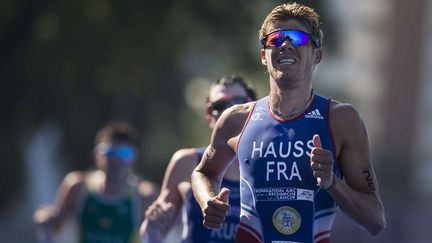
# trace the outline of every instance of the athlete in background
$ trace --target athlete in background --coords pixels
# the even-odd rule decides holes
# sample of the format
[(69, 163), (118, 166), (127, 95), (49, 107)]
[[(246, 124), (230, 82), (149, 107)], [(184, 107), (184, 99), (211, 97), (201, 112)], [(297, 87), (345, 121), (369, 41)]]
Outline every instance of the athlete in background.
[[(190, 184), (191, 173), (200, 161), (206, 147), (199, 148), (189, 148), (181, 149), (174, 153), (170, 161), (165, 173), (160, 195), (156, 201), (150, 206), (146, 213), (146, 217), (141, 228), (141, 233), (145, 243), (161, 242), (167, 232), (177, 220), (178, 216), (182, 215), (183, 224), (183, 229), (182, 242), (199, 243), (205, 242), (224, 243), (234, 243), (237, 226), (239, 221), (240, 207), (239, 177), (238, 164), (234, 163), (228, 168), (222, 183), (230, 192), (226, 191), (222, 197), (228, 198), (231, 203), (231, 209), (226, 218), (225, 222), (220, 229), (207, 229), (202, 224), (203, 220), (200, 208), (196, 201), (193, 197)], [(206, 102), (207, 116), (207, 120), (210, 128), (212, 128), (222, 112), (230, 106), (256, 100), (256, 93), (251, 84), (241, 77), (236, 75), (224, 76), (211, 84)]]
[(131, 170), (137, 156), (136, 142), (137, 138), (137, 131), (129, 123), (123, 122), (109, 123), (97, 133), (95, 141), (94, 158), (97, 169), (93, 171), (76, 171), (68, 173), (59, 187), (56, 202), (52, 205), (42, 207), (36, 211), (33, 218), (37, 228), (37, 234), (39, 242), (50, 243), (55, 241), (56, 233), (60, 231), (67, 219), (75, 219), (79, 230), (78, 237), (80, 243), (118, 242), (123, 243), (141, 242), (139, 235), (139, 225), (146, 209), (157, 196), (158, 188), (151, 182), (138, 180)]

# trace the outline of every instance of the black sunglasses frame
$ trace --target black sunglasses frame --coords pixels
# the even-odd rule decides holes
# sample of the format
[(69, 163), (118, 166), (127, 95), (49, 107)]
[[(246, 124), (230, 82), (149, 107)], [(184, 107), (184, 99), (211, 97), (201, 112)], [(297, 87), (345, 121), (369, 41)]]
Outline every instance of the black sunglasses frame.
[(221, 113), (228, 108), (234, 105), (246, 103), (251, 100), (246, 97), (233, 97), (228, 99), (216, 101), (211, 104), (210, 110), (210, 114), (211, 114), (215, 111), (219, 114)]

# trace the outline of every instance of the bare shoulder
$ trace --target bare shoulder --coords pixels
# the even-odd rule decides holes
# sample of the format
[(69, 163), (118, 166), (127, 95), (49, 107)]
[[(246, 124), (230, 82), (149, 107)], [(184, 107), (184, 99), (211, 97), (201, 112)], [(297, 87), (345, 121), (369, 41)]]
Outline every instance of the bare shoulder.
[(146, 180), (141, 180), (138, 185), (138, 191), (141, 196), (145, 198), (156, 198), (157, 194), (158, 196), (159, 186), (154, 183), (150, 181)]
[(69, 190), (73, 193), (78, 193), (85, 184), (85, 183), (87, 176), (87, 172), (79, 171), (72, 171), (74, 172), (69, 172), (65, 177), (62, 183), (62, 187)]
[(61, 211), (73, 211), (77, 205), (77, 204), (81, 198), (82, 193), (84, 192), (87, 175), (87, 172), (78, 171), (74, 171), (68, 173), (64, 178), (59, 188), (57, 197), (58, 205)]
[(330, 123), (333, 131), (338, 131), (343, 132), (355, 130), (360, 129), (363, 125), (363, 121), (357, 109), (353, 105), (346, 103), (341, 103), (337, 101), (332, 100), (330, 106)]
[(182, 166), (186, 166), (188, 167), (192, 165), (192, 166), (196, 166), (196, 163), (198, 158), (197, 153), (197, 149), (195, 148), (182, 148), (184, 149), (180, 149), (175, 152), (172, 157), (170, 163), (174, 163)]
[(336, 122), (338, 121), (346, 123), (353, 122), (357, 122), (361, 120), (360, 115), (357, 109), (352, 105), (348, 103), (342, 103), (338, 101), (332, 100), (330, 106), (331, 118), (333, 118)]
[(330, 126), (333, 133), (336, 148), (338, 155), (342, 148), (342, 147), (353, 146), (353, 142), (362, 141), (367, 142), (367, 132), (362, 118), (361, 117), (359, 112), (353, 105), (332, 100), (330, 106)]
[(233, 120), (242, 119), (243, 122), (247, 119), (256, 102), (251, 102), (243, 104), (238, 104), (231, 107), (224, 112), (225, 115), (227, 120)]
[[(166, 180), (170, 184), (176, 184), (171, 186), (177, 187), (178, 184), (182, 182), (190, 182), (190, 175), (199, 162), (198, 159), (197, 148), (184, 148), (176, 151), (173, 155), (170, 161), (165, 174), (164, 183)], [(165, 187), (165, 182), (164, 185)]]
[(239, 134), (249, 116), (249, 115), (253, 108), (256, 102), (250, 102), (248, 103), (235, 105), (229, 108), (223, 112), (221, 116), (218, 120), (216, 124), (215, 129), (222, 129), (227, 132), (227, 134), (231, 136), (235, 136)]

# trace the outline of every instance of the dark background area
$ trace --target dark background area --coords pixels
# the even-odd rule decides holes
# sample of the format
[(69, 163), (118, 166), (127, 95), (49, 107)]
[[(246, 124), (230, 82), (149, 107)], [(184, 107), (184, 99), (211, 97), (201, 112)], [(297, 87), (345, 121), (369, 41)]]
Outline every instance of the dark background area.
[[(1, 87), (0, 91), (1, 127), (0, 145), (4, 151), (0, 171), (8, 171), (0, 177), (1, 200), (0, 208), (5, 206), (8, 201), (21, 194), (26, 177), (22, 147), (36, 129), (48, 121), (57, 124), (61, 132), (61, 162), (65, 170), (86, 169), (92, 165), (91, 153), (94, 135), (101, 126), (110, 120), (128, 120), (142, 132), (142, 160), (137, 165), (137, 173), (159, 183), (163, 170), (171, 153), (181, 146), (198, 146), (208, 141), (209, 132), (204, 123), (204, 111), (194, 112), (186, 103), (184, 89), (189, 81), (198, 77), (203, 77), (211, 81), (224, 74), (239, 73), (254, 82), (267, 82), (264, 69), (260, 64), (257, 34), (264, 11), (269, 11), (274, 4), (263, 1), (114, 1), (97, 0), (85, 1), (6, 1), (1, 5), (0, 34), (0, 73)], [(187, 124), (180, 122), (187, 119)]]

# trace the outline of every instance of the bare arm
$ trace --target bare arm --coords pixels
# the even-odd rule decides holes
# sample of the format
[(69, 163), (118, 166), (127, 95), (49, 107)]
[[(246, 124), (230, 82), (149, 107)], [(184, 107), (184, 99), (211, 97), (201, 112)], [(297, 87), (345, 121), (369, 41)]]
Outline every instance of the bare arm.
[(84, 182), (85, 175), (81, 172), (70, 172), (64, 179), (60, 185), (57, 194), (56, 202), (52, 205), (40, 207), (34, 214), (33, 218), (34, 222), (38, 228), (38, 230), (42, 230), (51, 232), (53, 230), (55, 234), (60, 230), (67, 219), (71, 217), (73, 212), (75, 212), (79, 195), (80, 195)]
[(243, 105), (236, 105), (226, 110), (218, 120), (213, 130), (210, 146), (207, 149), (200, 163), (195, 169), (192, 174), (192, 187), (194, 195), (202, 210), (204, 220), (203, 225), (209, 228), (218, 228), (223, 224), (226, 215), (229, 209), (229, 204), (228, 199), (229, 193), (229, 189), (220, 189), (221, 182), (225, 172), (235, 156), (235, 149), (240, 133), (252, 107), (251, 103)]
[(179, 191), (179, 184), (190, 184), (190, 176), (197, 163), (198, 158), (195, 149), (182, 149), (174, 153), (165, 172), (163, 181), (161, 191), (157, 199), (147, 210), (145, 214), (145, 218), (140, 228), (141, 236), (149, 242), (160, 242), (178, 219), (179, 211), (183, 204), (183, 199), (185, 191)]
[(140, 181), (138, 188), (138, 192), (140, 196), (141, 202), (141, 211), (139, 212), (145, 212), (150, 205), (155, 201), (158, 195), (159, 190), (158, 186), (154, 184), (155, 183), (149, 181), (143, 180), (144, 181)]
[(342, 210), (362, 227), (374, 235), (379, 233), (385, 226), (385, 221), (384, 208), (380, 197), (377, 180), (372, 164), (370, 156), (370, 150), (367, 132), (363, 122), (355, 108), (349, 105), (333, 102), (331, 108), (331, 117), (330, 124), (333, 131), (339, 159), (341, 167), (341, 171), (345, 179), (344, 181), (336, 178), (333, 185), (327, 190)]

